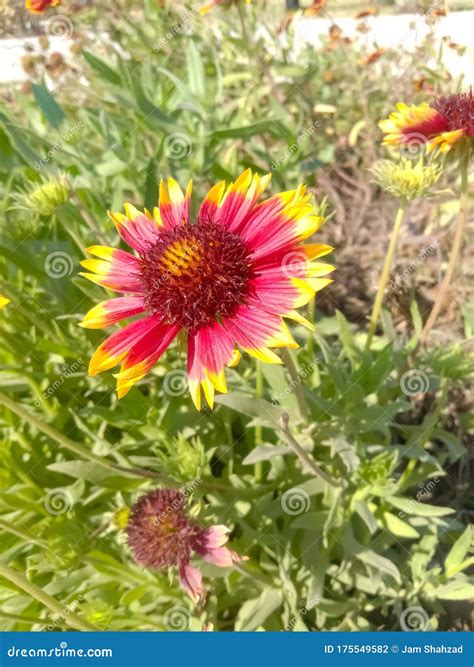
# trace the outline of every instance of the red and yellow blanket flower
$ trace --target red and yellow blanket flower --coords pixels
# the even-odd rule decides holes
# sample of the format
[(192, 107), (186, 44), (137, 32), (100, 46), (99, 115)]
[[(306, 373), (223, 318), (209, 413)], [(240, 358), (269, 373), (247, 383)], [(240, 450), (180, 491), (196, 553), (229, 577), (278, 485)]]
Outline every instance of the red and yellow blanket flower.
[(26, 0), (26, 8), (32, 13), (39, 14), (43, 14), (48, 8), (57, 6), (61, 0)]
[(195, 222), (191, 224), (189, 213), (192, 181), (184, 194), (173, 178), (160, 185), (159, 205), (152, 213), (139, 211), (130, 204), (125, 204), (125, 214), (109, 213), (122, 239), (136, 254), (112, 247), (92, 246), (87, 251), (96, 257), (82, 262), (88, 273), (81, 274), (93, 282), (126, 295), (101, 303), (88, 312), (81, 325), (90, 328), (104, 328), (130, 316), (143, 315), (107, 338), (95, 352), (90, 362), (89, 373), (93, 375), (122, 364), (116, 377), (119, 398), (124, 396), (134, 384), (145, 376), (180, 332), (187, 335), (187, 371), (189, 388), (196, 407), (201, 408), (201, 387), (208, 404), (212, 408), (215, 390), (226, 392), (225, 366), (234, 366), (240, 358), (240, 349), (265, 362), (280, 363), (280, 359), (271, 348), (297, 346), (282, 317), (312, 327), (296, 310), (310, 301), (316, 292), (332, 281), (324, 277), (333, 270), (332, 266), (311, 261), (332, 251), (330, 246), (319, 244), (301, 244), (322, 225), (323, 219), (315, 214), (310, 195), (304, 186), (258, 201), (271, 176), (259, 176), (246, 169), (228, 188), (223, 180), (211, 188), (201, 205)]
[(426, 103), (415, 106), (408, 106), (402, 103), (397, 104), (397, 111), (390, 114), (389, 118), (381, 121), (379, 125), (385, 134), (384, 144), (401, 146), (416, 143), (422, 144), (426, 142), (428, 153), (437, 148), (445, 154), (460, 140), (474, 137), (474, 101), (472, 90), (468, 93), (462, 93), (444, 97), (438, 97), (431, 106)]
[[(221, 4), (229, 4), (229, 0), (210, 0), (200, 7), (199, 12), (202, 15), (204, 15), (212, 9), (217, 6)], [(247, 4), (250, 4), (251, 0), (245, 0)], [(238, 2), (241, 0), (232, 0)]]

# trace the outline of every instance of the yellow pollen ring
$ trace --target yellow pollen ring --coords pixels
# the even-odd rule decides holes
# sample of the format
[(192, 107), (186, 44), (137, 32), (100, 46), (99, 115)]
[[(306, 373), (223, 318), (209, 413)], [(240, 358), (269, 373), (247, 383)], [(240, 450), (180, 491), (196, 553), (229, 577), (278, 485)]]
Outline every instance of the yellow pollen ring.
[(190, 269), (194, 271), (198, 266), (201, 260), (202, 256), (200, 251), (199, 244), (191, 240), (185, 239), (173, 243), (165, 252), (161, 259), (161, 263), (164, 268), (165, 272), (170, 272), (177, 276), (183, 275)]

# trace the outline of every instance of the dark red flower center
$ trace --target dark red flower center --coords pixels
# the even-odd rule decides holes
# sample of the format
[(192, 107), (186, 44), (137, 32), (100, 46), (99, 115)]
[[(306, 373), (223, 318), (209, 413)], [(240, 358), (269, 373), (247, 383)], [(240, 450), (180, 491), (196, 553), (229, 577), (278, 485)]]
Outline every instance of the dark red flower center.
[(222, 318), (230, 317), (239, 305), (244, 302), (250, 291), (250, 280), (254, 276), (249, 254), (240, 236), (229, 232), (223, 225), (212, 222), (199, 221), (193, 225), (184, 225), (162, 232), (158, 241), (141, 257), (141, 278), (147, 312), (161, 314), (165, 323), (178, 324), (191, 333)]
[(126, 530), (129, 545), (137, 562), (144, 566), (156, 569), (162, 569), (188, 563), (192, 554), (193, 547), (206, 531), (188, 517), (184, 508), (186, 498), (184, 494), (174, 489), (160, 489), (151, 492), (139, 499), (132, 509)]
[(474, 136), (474, 99), (472, 90), (468, 93), (457, 94), (445, 97), (441, 97), (436, 100), (433, 107), (445, 117), (448, 127), (448, 131), (453, 131), (462, 129), (467, 136)]

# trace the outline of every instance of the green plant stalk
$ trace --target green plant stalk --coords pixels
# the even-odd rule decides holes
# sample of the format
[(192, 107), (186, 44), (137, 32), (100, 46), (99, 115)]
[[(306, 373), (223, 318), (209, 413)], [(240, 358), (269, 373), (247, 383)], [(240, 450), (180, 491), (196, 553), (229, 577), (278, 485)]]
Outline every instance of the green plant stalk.
[(323, 470), (310, 454), (304, 450), (294, 437), (289, 427), (289, 415), (285, 413), (280, 417), (280, 427), (285, 436), (289, 446), (302, 462), (308, 466), (313, 471), (315, 475), (319, 477), (332, 486), (336, 488), (340, 487), (341, 485), (338, 481), (332, 478), (332, 476)]
[(370, 348), (371, 344), (377, 325), (382, 307), (385, 289), (388, 281), (393, 260), (397, 246), (400, 231), (403, 220), (406, 207), (406, 200), (402, 199), (397, 212), (388, 248), (383, 267), (381, 278), (373, 309), (369, 326), (365, 348), (367, 352)]
[(4, 577), (35, 599), (65, 619), (63, 620), (72, 628), (83, 631), (89, 631), (96, 632), (100, 629), (84, 620), (48, 594), (42, 589), (28, 580), (23, 574), (11, 568), (4, 563), (0, 562), (0, 575)]
[(304, 392), (304, 388), (301, 377), (298, 372), (288, 349), (284, 347), (281, 352), (281, 356), (284, 364), (286, 367), (290, 377), (291, 381), (290, 389), (294, 392), (298, 405), (300, 414), (304, 422), (308, 422), (310, 417), (310, 412)]
[(467, 216), (468, 204), (468, 170), (470, 149), (467, 150), (460, 160), (461, 181), (460, 198), (460, 212), (446, 272), (440, 286), (437, 297), (434, 304), (427, 321), (421, 333), (419, 344), (424, 344), (434, 324), (445, 301), (456, 267), (461, 248), (464, 230)]
[[(256, 360), (256, 387), (255, 391), (256, 399), (259, 400), (263, 398), (264, 388), (264, 382), (262, 364), (259, 360)], [(255, 445), (256, 447), (262, 444), (263, 440), (262, 428), (261, 425), (255, 425)], [(262, 477), (262, 461), (257, 461), (254, 466), (254, 473), (255, 481), (260, 481)]]
[(160, 478), (162, 477), (153, 471), (133, 467), (127, 467), (112, 463), (93, 453), (78, 443), (71, 440), (67, 437), (44, 422), (22, 406), (18, 404), (3, 393), (0, 393), (0, 402), (12, 412), (42, 432), (60, 445), (74, 453), (103, 467), (114, 472), (123, 472), (140, 477), (155, 478)]

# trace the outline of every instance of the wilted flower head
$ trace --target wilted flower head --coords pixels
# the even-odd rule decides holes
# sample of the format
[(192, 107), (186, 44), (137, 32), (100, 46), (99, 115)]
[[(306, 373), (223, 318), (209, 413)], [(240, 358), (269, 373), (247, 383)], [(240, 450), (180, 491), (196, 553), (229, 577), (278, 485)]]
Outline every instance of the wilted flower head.
[(31, 13), (42, 14), (50, 7), (54, 7), (58, 5), (61, 0), (26, 0), (25, 6)]
[(415, 164), (409, 159), (404, 159), (399, 162), (395, 162), (388, 160), (381, 160), (375, 163), (371, 170), (374, 176), (374, 180), (380, 187), (393, 196), (409, 200), (429, 194), (430, 189), (438, 180), (442, 171), (441, 167), (434, 165), (424, 165), (422, 158)]
[(49, 216), (53, 214), (57, 208), (67, 200), (69, 196), (71, 187), (68, 177), (62, 173), (57, 176), (47, 179), (43, 179), (39, 182), (34, 182), (30, 183), (27, 190), (16, 196), (16, 208), (26, 210), (44, 216)]
[[(203, 15), (213, 8), (219, 5), (228, 5), (243, 1), (241, 0), (210, 0), (200, 7), (199, 11), (201, 15)], [(247, 4), (250, 4), (251, 0), (245, 0)]]
[(151, 492), (140, 498), (132, 508), (127, 527), (128, 543), (137, 562), (146, 567), (159, 570), (175, 567), (179, 569), (180, 580), (183, 587), (196, 603), (204, 597), (201, 572), (190, 563), (192, 555), (199, 555), (205, 560), (218, 566), (227, 567), (242, 560), (237, 554), (223, 545), (227, 542), (229, 530), (224, 525), (218, 525), (207, 528), (202, 527), (187, 514), (185, 506), (186, 498), (184, 493), (174, 489), (160, 489)]
[(331, 282), (326, 276), (334, 269), (331, 265), (311, 261), (330, 252), (332, 247), (320, 244), (302, 245), (322, 224), (323, 218), (315, 213), (311, 195), (304, 186), (258, 201), (270, 180), (270, 174), (261, 176), (248, 169), (226, 188), (225, 182), (215, 183), (203, 200), (195, 221), (190, 220), (191, 181), (184, 194), (174, 178), (160, 184), (159, 205), (152, 212), (141, 212), (127, 203), (124, 214), (110, 213), (121, 237), (137, 254), (111, 247), (91, 246), (87, 251), (98, 258), (80, 262), (89, 271), (83, 275), (93, 282), (126, 295), (100, 303), (87, 313), (80, 326), (91, 328), (103, 328), (135, 315), (143, 315), (114, 333), (101, 344), (90, 361), (89, 372), (93, 376), (121, 364), (120, 372), (116, 374), (118, 396), (122, 397), (145, 376), (181, 332), (187, 336), (187, 381), (196, 408), (201, 407), (201, 390), (212, 408), (215, 390), (227, 392), (225, 368), (238, 364), (241, 350), (267, 363), (281, 363), (281, 359), (271, 348), (298, 347), (283, 318), (312, 327), (296, 310), (310, 301), (316, 292)]
[(462, 140), (472, 141), (474, 134), (474, 98), (471, 90), (470, 92), (436, 98), (431, 106), (426, 103), (409, 106), (402, 103), (397, 104), (397, 111), (390, 114), (389, 118), (381, 121), (379, 125), (385, 134), (383, 144), (407, 146), (426, 143), (428, 153), (438, 147), (441, 152), (446, 153), (456, 144)]

